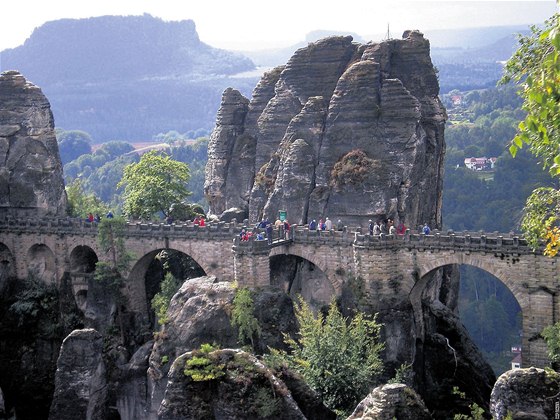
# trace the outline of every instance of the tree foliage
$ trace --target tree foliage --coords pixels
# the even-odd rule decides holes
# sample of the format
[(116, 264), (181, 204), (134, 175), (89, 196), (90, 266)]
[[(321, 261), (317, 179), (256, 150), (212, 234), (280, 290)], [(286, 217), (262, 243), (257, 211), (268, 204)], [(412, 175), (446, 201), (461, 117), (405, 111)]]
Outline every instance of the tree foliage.
[(296, 316), (299, 326), (298, 339), (285, 338), (293, 353), (288, 356), (289, 363), (300, 372), (306, 381), (321, 397), (324, 403), (331, 409), (348, 412), (370, 391), (382, 369), (380, 354), (384, 344), (379, 341), (380, 326), (375, 319), (368, 319), (364, 314), (359, 312), (350, 320), (344, 317), (338, 309), (334, 298), (325, 317), (320, 313), (316, 316), (306, 302), (300, 297), (295, 307)]
[(156, 151), (150, 151), (143, 155), (138, 163), (133, 163), (125, 167), (123, 177), (117, 186), (124, 187), (124, 213), (129, 216), (150, 219), (154, 214), (161, 213), (167, 217), (173, 204), (182, 202), (191, 194), (188, 190), (186, 185), (190, 178), (189, 165), (174, 160), (169, 156)]
[[(518, 49), (507, 63), (502, 83), (512, 81), (519, 85), (519, 95), (524, 99), (523, 108), (527, 113), (525, 120), (519, 123), (517, 135), (513, 138), (509, 150), (514, 157), (522, 147), (528, 146), (531, 152), (541, 160), (543, 167), (556, 177), (560, 176), (560, 15), (556, 14), (546, 21), (543, 29), (536, 26), (531, 27), (531, 34), (527, 36), (520, 36)], [(555, 255), (560, 243), (560, 235), (550, 234), (557, 226), (560, 215), (559, 208), (558, 193), (550, 190), (545, 191), (537, 189), (528, 200), (523, 225), (535, 247), (537, 238), (547, 239), (546, 254)]]
[(62, 163), (65, 164), (76, 159), (80, 156), (86, 154), (90, 154), (92, 150), (91, 145), (92, 140), (91, 137), (87, 132), (79, 130), (71, 130), (67, 131), (63, 130), (57, 130), (56, 135), (59, 148), (59, 151)]
[(158, 324), (163, 325), (168, 322), (167, 311), (172, 298), (181, 285), (181, 282), (173, 276), (172, 272), (167, 272), (164, 277), (163, 281), (161, 283), (161, 290), (152, 297), (151, 305), (157, 317)]
[(112, 268), (119, 272), (123, 272), (128, 269), (132, 256), (126, 249), (124, 240), (124, 236), (126, 225), (126, 220), (122, 217), (116, 217), (112, 218), (103, 218), (98, 225), (98, 244), (101, 250), (108, 255), (111, 267)]
[(89, 212), (90, 213), (103, 215), (108, 211), (108, 207), (106, 204), (93, 194), (87, 194), (84, 190), (82, 183), (80, 179), (76, 179), (66, 186), (66, 191), (68, 199), (68, 214), (73, 217), (78, 217), (85, 218)]
[(231, 317), (231, 325), (238, 328), (238, 338), (240, 343), (245, 343), (249, 341), (254, 348), (254, 337), (261, 335), (261, 329), (257, 319), (254, 314), (254, 303), (251, 292), (248, 288), (237, 288), (233, 302), (233, 307)]
[(548, 351), (548, 356), (550, 360), (553, 364), (560, 364), (560, 322), (555, 323), (557, 324), (546, 326), (548, 327), (544, 328), (541, 334), (545, 340), (547, 345)]

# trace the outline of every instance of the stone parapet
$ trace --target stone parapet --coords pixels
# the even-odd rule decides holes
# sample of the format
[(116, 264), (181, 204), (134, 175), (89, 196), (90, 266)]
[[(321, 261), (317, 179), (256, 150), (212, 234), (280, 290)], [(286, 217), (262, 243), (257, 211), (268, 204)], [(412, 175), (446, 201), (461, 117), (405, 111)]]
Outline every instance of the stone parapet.
[[(361, 233), (361, 228), (328, 231), (310, 230), (306, 227), (293, 225), (286, 239), (282, 229), (274, 229), (274, 242), (287, 240), (304, 244), (329, 244), (333, 246), (352, 246), (379, 249), (397, 249), (401, 248), (425, 250), (448, 250), (498, 252), (525, 254), (542, 253), (544, 244), (534, 251), (522, 236), (516, 233), (452, 231), (446, 233), (435, 231), (429, 235), (407, 232), (403, 235), (385, 235), (373, 236)], [(177, 239), (224, 240), (239, 239), (239, 231), (248, 228), (246, 224), (233, 222), (229, 223), (224, 222), (210, 223), (202, 227), (189, 222), (171, 224), (134, 221), (128, 221), (126, 229), (126, 236), (151, 238), (158, 237), (165, 237)], [(97, 233), (97, 223), (91, 223), (79, 218), (16, 218), (8, 216), (0, 219), (0, 232), (56, 234), (66, 233), (79, 235)], [(244, 242), (237, 240), (236, 246), (253, 250), (270, 248), (266, 241), (251, 240)]]

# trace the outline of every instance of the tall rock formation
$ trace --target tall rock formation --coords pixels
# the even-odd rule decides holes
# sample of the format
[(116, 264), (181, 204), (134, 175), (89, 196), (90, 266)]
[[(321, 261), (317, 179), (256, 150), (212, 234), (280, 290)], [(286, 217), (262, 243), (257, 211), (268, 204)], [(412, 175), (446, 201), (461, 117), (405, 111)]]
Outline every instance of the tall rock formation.
[(439, 89), (436, 73), (431, 61), (429, 43), (419, 31), (406, 31), (402, 39), (362, 45), (352, 42), (352, 37), (329, 37), (296, 51), (287, 64), (265, 74), (255, 89), (251, 102), (234, 89), (226, 89), (210, 143), (206, 171), (205, 194), (210, 205), (210, 212), (218, 215), (230, 208), (241, 208), (252, 221), (265, 217), (274, 218), (280, 209), (287, 210), (290, 222), (299, 224), (323, 217), (341, 218), (348, 224), (364, 224), (369, 218), (390, 219), (412, 226), (427, 222), (436, 227), (440, 225), (443, 160), (445, 150), (444, 137), (445, 112), (438, 98)]
[(54, 130), (54, 121), (49, 102), (38, 87), (29, 82), (19, 73), (15, 71), (0, 73), (0, 216), (9, 214), (21, 216), (64, 216), (66, 212), (66, 200), (61, 162)]

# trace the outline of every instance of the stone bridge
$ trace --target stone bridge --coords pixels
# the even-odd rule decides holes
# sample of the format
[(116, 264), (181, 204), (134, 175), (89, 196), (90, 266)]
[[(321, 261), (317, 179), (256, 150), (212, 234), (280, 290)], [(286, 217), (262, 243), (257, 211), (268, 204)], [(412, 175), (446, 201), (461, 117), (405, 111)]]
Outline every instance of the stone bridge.
[[(560, 272), (559, 259), (542, 256), (542, 250), (532, 251), (524, 239), (512, 234), (488, 233), (435, 233), (431, 235), (414, 234), (374, 237), (360, 233), (360, 229), (339, 231), (310, 231), (304, 227), (293, 226), (286, 240), (280, 231), (275, 233), (277, 238), (271, 246), (265, 241), (241, 241), (238, 234), (243, 225), (223, 222), (201, 227), (190, 224), (129, 223), (126, 229), (126, 247), (135, 257), (127, 277), (126, 292), (132, 310), (146, 312), (147, 304), (144, 278), (147, 268), (158, 252), (165, 249), (177, 250), (191, 257), (206, 273), (224, 281), (236, 280), (243, 285), (265, 287), (275, 283), (274, 262), (286, 258), (299, 258), (320, 271), (327, 282), (331, 294), (340, 294), (344, 283), (351, 278), (360, 282), (365, 298), (369, 301), (405, 296), (416, 302), (430, 278), (428, 274), (441, 267), (452, 264), (466, 264), (480, 268), (492, 274), (504, 283), (517, 299), (523, 313), (523, 366), (547, 366), (546, 347), (539, 334), (544, 327), (560, 320)], [(109, 260), (97, 247), (97, 225), (73, 219), (6, 219), (0, 220), (0, 280), (7, 275), (24, 278), (32, 271), (38, 272), (47, 281), (58, 284), (66, 274), (70, 276), (78, 305), (83, 305), (87, 294), (87, 282), (98, 260)]]

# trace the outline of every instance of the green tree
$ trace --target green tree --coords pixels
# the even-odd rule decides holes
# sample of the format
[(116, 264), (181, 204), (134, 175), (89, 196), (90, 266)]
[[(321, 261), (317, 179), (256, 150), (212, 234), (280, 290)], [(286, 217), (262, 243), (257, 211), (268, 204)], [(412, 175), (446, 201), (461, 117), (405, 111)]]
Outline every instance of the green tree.
[(84, 191), (82, 183), (80, 179), (76, 179), (66, 186), (66, 191), (68, 199), (68, 214), (73, 217), (79, 217), (84, 218), (89, 213), (104, 215), (108, 211), (108, 207), (106, 204), (93, 194), (88, 194)]
[(86, 132), (78, 130), (69, 130), (71, 131), (58, 130), (56, 134), (61, 160), (63, 164), (67, 163), (74, 160), (80, 156), (86, 154), (90, 154), (92, 150), (91, 145), (92, 140), (90, 135)]
[(238, 328), (238, 338), (240, 343), (245, 343), (249, 340), (254, 349), (254, 336), (260, 337), (261, 329), (257, 319), (254, 314), (254, 303), (251, 292), (248, 288), (238, 288), (235, 294), (231, 318), (231, 325)]
[(545, 340), (548, 350), (548, 356), (553, 365), (557, 368), (560, 367), (560, 322), (557, 322), (556, 324), (548, 326), (544, 328), (541, 334)]
[(167, 272), (165, 275), (160, 287), (162, 289), (152, 298), (151, 305), (157, 317), (158, 324), (163, 325), (168, 322), (167, 311), (172, 298), (181, 285), (181, 282), (175, 278), (171, 272)]
[(188, 165), (174, 160), (169, 156), (156, 151), (150, 151), (142, 156), (139, 162), (131, 164), (125, 167), (123, 177), (117, 186), (124, 187), (124, 211), (128, 216), (135, 217), (150, 218), (155, 214), (160, 212), (167, 217), (173, 204), (182, 202), (191, 194), (186, 187), (190, 174)]
[[(507, 63), (502, 83), (512, 81), (520, 87), (519, 94), (524, 100), (523, 107), (528, 116), (519, 124), (517, 134), (511, 142), (510, 151), (513, 156), (523, 147), (528, 146), (529, 150), (541, 160), (543, 167), (556, 177), (560, 176), (560, 15), (556, 14), (545, 22), (544, 28), (531, 27), (531, 35), (519, 37), (519, 48)], [(556, 255), (560, 242), (560, 232), (558, 228), (558, 222), (560, 215), (560, 196), (557, 189), (539, 190), (535, 191), (528, 201), (523, 222), (523, 227), (530, 241), (536, 247), (540, 238), (547, 241), (546, 251), (547, 255)]]
[(96, 281), (100, 282), (109, 290), (114, 301), (121, 334), (121, 342), (125, 343), (125, 334), (122, 316), (122, 307), (125, 302), (125, 298), (121, 291), (124, 281), (124, 277), (122, 273), (128, 269), (132, 256), (126, 249), (124, 239), (124, 234), (126, 226), (126, 222), (123, 217), (103, 218), (98, 226), (98, 234), (97, 238), (99, 247), (108, 257), (109, 262), (101, 261), (97, 262), (94, 276)]
[(327, 316), (319, 313), (316, 317), (308, 304), (300, 297), (295, 307), (295, 313), (299, 326), (298, 339), (285, 338), (293, 353), (287, 359), (302, 375), (306, 381), (321, 397), (324, 403), (330, 408), (348, 414), (364, 396), (370, 391), (383, 367), (380, 353), (384, 346), (379, 340), (380, 326), (375, 319), (367, 319), (365, 315), (359, 312), (350, 320), (344, 317), (338, 309), (334, 298), (331, 302)]

